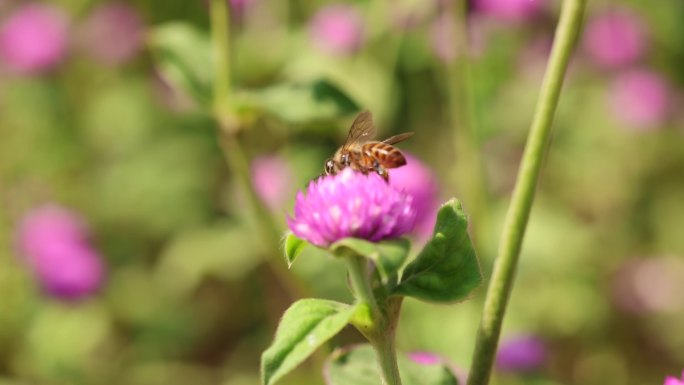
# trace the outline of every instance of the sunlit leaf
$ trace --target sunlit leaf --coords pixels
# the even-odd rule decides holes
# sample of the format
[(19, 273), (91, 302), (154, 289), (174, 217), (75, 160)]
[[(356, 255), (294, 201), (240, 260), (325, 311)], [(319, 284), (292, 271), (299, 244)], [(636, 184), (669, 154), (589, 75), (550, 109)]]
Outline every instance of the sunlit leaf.
[(262, 354), (261, 364), (262, 385), (268, 385), (273, 384), (300, 364), (318, 348), (342, 330), (348, 324), (357, 307), (332, 301), (317, 299), (305, 299), (294, 303), (285, 313), (278, 327), (275, 338), (271, 346)]
[(398, 286), (394, 289), (393, 294), (409, 296), (427, 301), (444, 302), (450, 302), (464, 299), (469, 293), (479, 285), (482, 279), (478, 261), (467, 231), (467, 219), (458, 200), (452, 199), (443, 205), (438, 212), (437, 221), (432, 239), (426, 245), (414, 261), (408, 264), (403, 273), (401, 281)]

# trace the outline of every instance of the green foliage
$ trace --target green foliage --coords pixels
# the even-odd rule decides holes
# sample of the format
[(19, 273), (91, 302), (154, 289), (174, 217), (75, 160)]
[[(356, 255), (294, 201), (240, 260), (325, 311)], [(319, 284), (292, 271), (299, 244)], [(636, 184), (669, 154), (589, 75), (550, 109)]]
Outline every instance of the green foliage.
[(267, 385), (273, 384), (300, 364), (320, 346), (339, 332), (346, 326), (356, 310), (356, 307), (332, 301), (317, 299), (305, 299), (296, 302), (286, 311), (278, 327), (275, 338), (272, 344), (262, 355), (261, 362), (262, 384)]
[(290, 232), (285, 235), (283, 244), (284, 248), (285, 257), (289, 267), (291, 267), (297, 257), (308, 243)]
[[(330, 250), (333, 254), (339, 257), (343, 257), (353, 253), (367, 258), (373, 261), (377, 267), (384, 284), (396, 285), (396, 275), (406, 260), (410, 246), (410, 242), (406, 239), (391, 240), (375, 243), (360, 239), (354, 238), (345, 238), (331, 245)], [(394, 278), (394, 281), (389, 280)]]
[(208, 106), (211, 100), (212, 92), (211, 84), (213, 75), (211, 68), (211, 46), (208, 34), (187, 23), (173, 22), (160, 25), (153, 29), (150, 35), (149, 44), (155, 59), (156, 64), (166, 80), (179, 90), (189, 96), (201, 106)]
[[(325, 369), (328, 381), (326, 385), (376, 385), (381, 383), (380, 372), (372, 347), (366, 343), (340, 352), (336, 352), (327, 364)], [(403, 385), (458, 385), (458, 380), (448, 366), (441, 363), (429, 365), (421, 365), (403, 356), (399, 356), (398, 363)]]
[(427, 301), (442, 302), (450, 302), (464, 299), (468, 294), (480, 284), (482, 278), (477, 258), (467, 231), (467, 219), (458, 200), (452, 199), (441, 207), (438, 214), (433, 236), (416, 258), (405, 268), (400, 283), (392, 293), (396, 295), (404, 295)]

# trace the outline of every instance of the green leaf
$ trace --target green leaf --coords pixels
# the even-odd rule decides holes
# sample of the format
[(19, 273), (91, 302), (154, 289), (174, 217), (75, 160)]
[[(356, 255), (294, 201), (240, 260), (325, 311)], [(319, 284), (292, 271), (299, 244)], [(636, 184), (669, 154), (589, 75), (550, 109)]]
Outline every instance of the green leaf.
[(284, 246), (285, 256), (289, 267), (291, 267), (297, 257), (308, 243), (304, 240), (301, 239), (289, 231), (284, 238)]
[(292, 124), (308, 124), (320, 121), (329, 121), (354, 112), (359, 109), (356, 103), (332, 84), (324, 80), (318, 80), (309, 82), (286, 82), (267, 87), (259, 90), (247, 91), (238, 94), (238, 103), (245, 105), (252, 105), (267, 112), (285, 122)]
[(342, 257), (351, 253), (363, 256), (374, 261), (382, 279), (383, 283), (387, 283), (388, 280), (397, 273), (406, 260), (410, 246), (410, 242), (406, 239), (391, 240), (374, 243), (364, 240), (356, 238), (345, 238), (331, 245), (330, 249), (333, 254), (339, 257)]
[(325, 342), (342, 330), (347, 324), (356, 310), (356, 306), (351, 306), (337, 302), (318, 299), (305, 299), (296, 302), (286, 311), (278, 327), (274, 341), (270, 347), (262, 354), (261, 361), (262, 385), (270, 385), (274, 383), (301, 363)]
[[(326, 385), (376, 385), (381, 383), (380, 370), (376, 355), (371, 346), (367, 344), (362, 344), (349, 349), (336, 352), (326, 364), (325, 369)], [(419, 364), (401, 355), (398, 358), (398, 362), (402, 384), (407, 385), (458, 385), (458, 380), (450, 369), (442, 363), (427, 365)]]
[(433, 236), (413, 262), (408, 264), (403, 273), (401, 281), (391, 294), (398, 295), (411, 296), (425, 301), (450, 302), (463, 299), (480, 284), (482, 279), (478, 261), (467, 232), (467, 219), (458, 200), (452, 199), (441, 207), (438, 214)]
[(149, 42), (152, 54), (163, 77), (173, 86), (189, 96), (200, 106), (208, 106), (210, 102), (212, 93), (211, 88), (213, 73), (211, 66), (211, 43), (208, 34), (187, 23), (173, 22), (154, 28), (150, 35)]

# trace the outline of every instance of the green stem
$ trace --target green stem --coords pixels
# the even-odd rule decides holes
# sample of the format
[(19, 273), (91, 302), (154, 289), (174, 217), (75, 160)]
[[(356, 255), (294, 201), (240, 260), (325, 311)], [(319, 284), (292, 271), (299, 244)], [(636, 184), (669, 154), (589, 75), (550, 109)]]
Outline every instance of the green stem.
[(383, 385), (401, 385), (401, 381), (397, 361), (397, 356), (395, 346), (395, 335), (402, 299), (398, 298), (392, 298), (379, 305), (372, 290), (367, 266), (369, 262), (363, 257), (355, 254), (351, 254), (344, 257), (347, 263), (351, 285), (358, 303), (368, 307), (370, 318), (354, 324), (369, 341), (377, 354), (381, 372)]
[(460, 28), (454, 33), (453, 38), (457, 47), (457, 58), (447, 67), (447, 87), (449, 119), (454, 133), (457, 176), (457, 182), (462, 190), (473, 217), (478, 219), (474, 222), (473, 238), (478, 239), (485, 235), (488, 227), (488, 188), (485, 181), (484, 162), (481, 155), (480, 144), (478, 137), (478, 124), (473, 77), (468, 36), (467, 0), (463, 0), (454, 4), (453, 17), (455, 25)]
[(568, 63), (581, 27), (586, 0), (565, 0), (561, 11), (560, 20), (557, 27), (554, 44), (542, 85), (540, 94), (521, 164), (517, 180), (505, 221), (497, 259), (495, 263), (485, 302), (474, 355), (469, 378), (468, 385), (484, 385), (488, 383), (506, 308), (512, 287), (522, 242), (534, 197), (535, 190), (556, 109)]
[[(213, 63), (214, 67), (213, 100), (213, 110), (214, 116), (219, 126), (219, 142), (227, 164), (255, 211), (263, 235), (274, 255), (279, 255), (281, 230), (275, 221), (271, 213), (258, 195), (252, 183), (248, 159), (238, 137), (240, 123), (233, 113), (231, 96), (232, 88), (230, 57), (230, 9), (226, 0), (211, 0), (210, 9)], [(288, 272), (284, 264), (273, 258), (269, 258), (267, 262), (285, 288), (293, 298), (305, 297), (307, 291), (305, 287)]]

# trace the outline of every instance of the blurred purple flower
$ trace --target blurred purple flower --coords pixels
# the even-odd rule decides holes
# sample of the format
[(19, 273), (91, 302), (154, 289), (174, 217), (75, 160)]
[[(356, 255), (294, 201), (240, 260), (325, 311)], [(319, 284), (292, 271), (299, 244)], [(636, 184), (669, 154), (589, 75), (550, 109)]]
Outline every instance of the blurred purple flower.
[(615, 80), (609, 92), (609, 104), (616, 119), (631, 128), (646, 130), (654, 128), (666, 118), (669, 112), (670, 102), (670, 91), (666, 82), (659, 74), (648, 70), (640, 69), (634, 69), (620, 74)]
[(104, 270), (100, 255), (92, 248), (87, 239), (88, 232), (84, 223), (76, 214), (64, 208), (54, 205), (46, 205), (33, 210), (25, 216), (19, 228), (18, 235), (18, 247), (27, 264), (33, 271), (47, 293), (58, 298), (74, 300), (88, 296), (98, 290), (103, 280)]
[(373, 242), (400, 237), (411, 230), (415, 224), (416, 214), (412, 202), (412, 197), (385, 182), (379, 175), (373, 173), (365, 175), (347, 168), (335, 176), (325, 176), (309, 183), (306, 194), (299, 192), (296, 197), (294, 218), (287, 217), (288, 226), (294, 234), (320, 247), (326, 247), (338, 240), (349, 237), (365, 239)]
[(124, 3), (112, 2), (97, 6), (88, 17), (84, 25), (82, 36), (84, 47), (91, 56), (105, 64), (116, 65), (124, 63), (131, 59), (139, 53), (143, 45), (144, 33), (144, 23), (136, 9)]
[(683, 370), (681, 379), (676, 378), (671, 376), (667, 376), (665, 379), (664, 385), (684, 385), (684, 372)]
[(432, 233), (440, 204), (439, 200), (437, 179), (431, 170), (417, 158), (410, 154), (403, 152), (408, 163), (404, 166), (390, 171), (390, 184), (400, 190), (404, 190), (412, 199), (413, 210), (416, 214), (416, 224), (413, 231), (422, 238), (428, 238)]
[(245, 11), (251, 7), (255, 4), (257, 0), (229, 0), (229, 3), (231, 7), (231, 10), (240, 13)]
[(499, 370), (507, 372), (524, 372), (533, 371), (539, 368), (544, 362), (547, 354), (545, 345), (542, 340), (534, 336), (526, 335), (528, 336), (519, 336), (503, 341), (498, 351), (496, 359), (496, 365)]
[(411, 360), (421, 365), (433, 365), (442, 363), (443, 361), (441, 357), (432, 353), (424, 352), (415, 352), (413, 353), (409, 353), (408, 355)]
[(334, 55), (349, 55), (359, 50), (363, 44), (364, 36), (364, 24), (362, 16), (357, 9), (347, 5), (340, 4), (327, 6), (318, 11), (311, 21), (309, 29), (311, 38), (315, 47), (324, 52)]
[(288, 197), (293, 176), (291, 170), (287, 164), (286, 160), (277, 156), (264, 156), (255, 159), (251, 166), (252, 181), (257, 193), (264, 202), (273, 210), (283, 206)]
[(68, 26), (66, 14), (52, 6), (36, 4), (29, 4), (20, 7), (8, 18), (0, 30), (0, 58), (7, 63), (10, 68), (20, 73), (29, 74), (36, 74), (52, 69), (62, 61), (66, 55), (68, 42)]
[(533, 17), (541, 10), (542, 0), (474, 0), (474, 8), (475, 10), (492, 17), (500, 20), (513, 22), (522, 21)]
[(644, 29), (639, 19), (635, 14), (622, 10), (613, 10), (599, 15), (588, 22), (583, 40), (584, 49), (592, 60), (601, 67), (611, 69), (630, 64), (636, 61), (645, 51), (646, 41)]
[(435, 18), (430, 27), (429, 35), (431, 47), (432, 49), (440, 60), (446, 63), (452, 62), (456, 56), (456, 43), (455, 39), (456, 29), (455, 23), (453, 18), (448, 12), (442, 12)]

